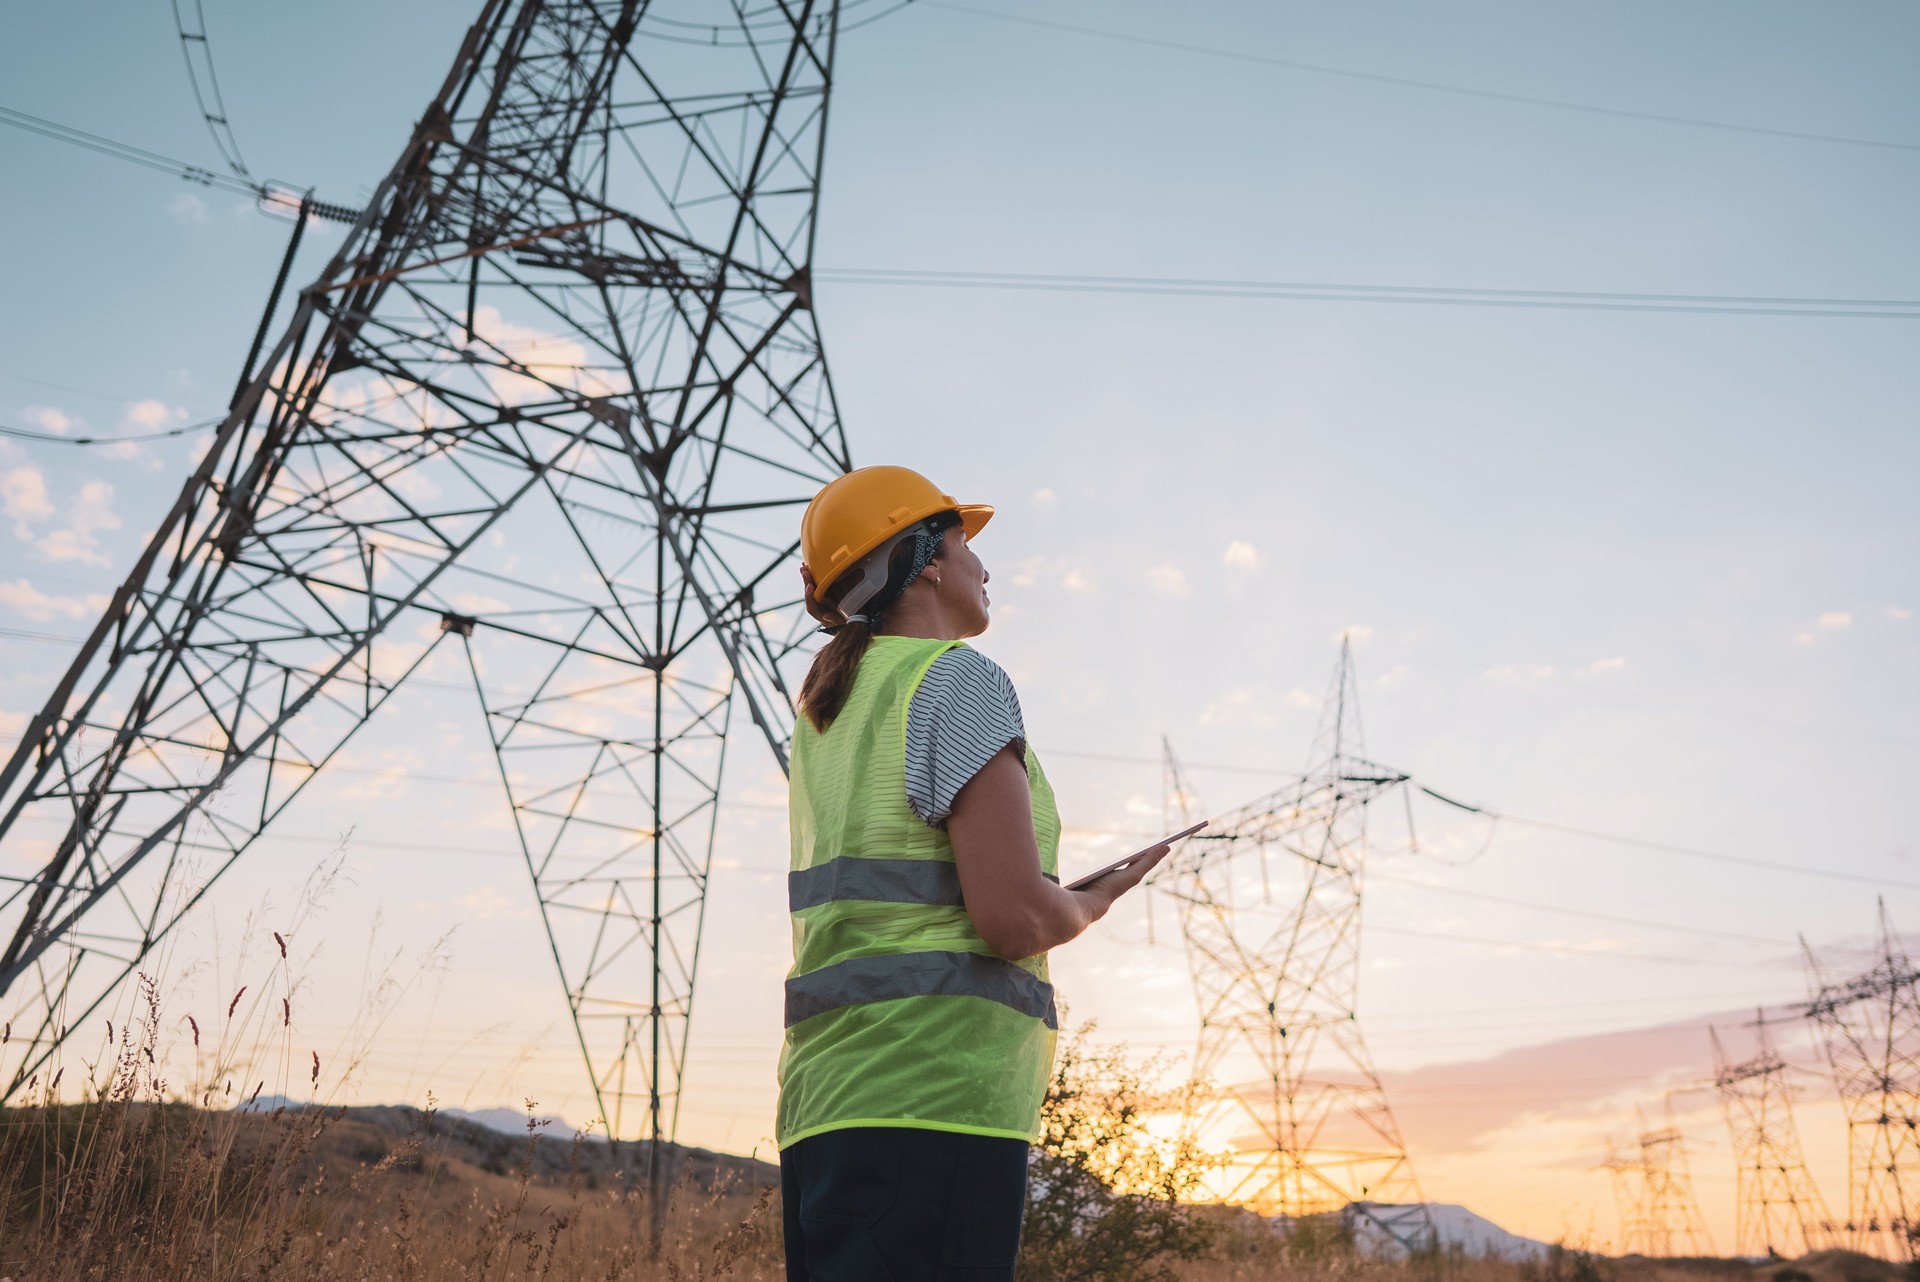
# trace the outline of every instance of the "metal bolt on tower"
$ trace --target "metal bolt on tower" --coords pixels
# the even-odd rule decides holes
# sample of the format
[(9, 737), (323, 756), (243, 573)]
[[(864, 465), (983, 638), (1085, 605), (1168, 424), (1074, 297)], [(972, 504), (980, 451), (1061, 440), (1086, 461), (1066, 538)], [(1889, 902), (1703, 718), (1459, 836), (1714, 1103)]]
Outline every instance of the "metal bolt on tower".
[(539, 906), (600, 1115), (610, 1134), (670, 1138), (676, 1119), (728, 732), (751, 722), (783, 766), (791, 728), (790, 667), (809, 631), (792, 570), (798, 505), (850, 463), (812, 310), (810, 265), (839, 3), (802, 0), (747, 9), (717, 1), (488, 0), (395, 164), (338, 251), (296, 301), (170, 510), (0, 775), (0, 845), (40, 871), (0, 884), (0, 989), (14, 1033), (0, 1080), (12, 1095), (411, 677), (431, 663), (472, 688)]
[(1722, 1098), (1736, 1161), (1736, 1250), (1746, 1255), (1791, 1258), (1829, 1246), (1834, 1228), (1824, 1200), (1805, 1164), (1793, 1114), (1793, 1091), (1788, 1064), (1777, 1054), (1765, 1014), (1756, 1012), (1757, 1047), (1754, 1056), (1736, 1063), (1728, 1057), (1717, 1030), (1711, 1030), (1716, 1084)]
[[(1201, 1021), (1195, 1079), (1214, 1081), (1217, 1093), (1202, 1130), (1227, 1129), (1233, 1151), (1225, 1197), (1266, 1214), (1293, 1217), (1337, 1213), (1414, 1251), (1434, 1243), (1434, 1227), (1358, 1022), (1356, 1010), (1367, 807), (1410, 778), (1364, 759), (1351, 643), (1345, 639), (1304, 778), (1223, 818), (1176, 850), (1157, 882), (1178, 900)], [(1168, 795), (1184, 804), (1192, 794), (1168, 751)]]

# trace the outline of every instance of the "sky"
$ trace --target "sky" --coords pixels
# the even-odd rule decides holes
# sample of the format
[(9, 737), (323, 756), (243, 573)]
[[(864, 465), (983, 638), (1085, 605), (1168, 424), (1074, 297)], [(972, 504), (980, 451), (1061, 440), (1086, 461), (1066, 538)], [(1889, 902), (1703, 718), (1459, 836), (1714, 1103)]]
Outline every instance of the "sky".
[[(1369, 756), (1505, 818), (1495, 823), (1428, 801), (1374, 823), (1358, 1009), (1425, 1190), (1529, 1234), (1607, 1242), (1618, 1229), (1601, 1159), (1672, 1101), (1717, 1241), (1732, 1245), (1732, 1174), (1704, 1030), (1804, 993), (1799, 936), (1839, 968), (1863, 958), (1880, 894), (1897, 926), (1920, 923), (1920, 841), (1905, 784), (1920, 759), (1914, 321), (1884, 318), (1563, 310), (827, 283), (816, 305), (855, 462), (902, 462), (1000, 513), (976, 546), (994, 576), (995, 626), (977, 644), (1011, 672), (1068, 826), (1063, 863), (1086, 868), (1158, 833), (1162, 735), (1186, 763), (1205, 813), (1238, 808), (1301, 767), (1342, 634), (1354, 640)], [(815, 258), (819, 266), (1778, 297), (1919, 299), (1920, 89), (1907, 66), (1920, 15), (1902, 4), (1185, 4), (922, 0), (842, 41)], [(264, 931), (293, 922), (307, 1038), (332, 1065), (360, 1056), (343, 1098), (491, 1106), (526, 1099), (578, 1123), (591, 1109), (470, 699), (409, 689), (224, 883), (164, 960), (188, 1010), (268, 963)], [(205, 421), (224, 408), (288, 231), (239, 199), (13, 130), (0, 130), (0, 424), (68, 434), (150, 431)], [(472, 16), (464, 3), (232, 6), (205, 9), (235, 135), (254, 170), (351, 203), (391, 164)], [(17, 735), (179, 486), (193, 435), (130, 447), (0, 444), (0, 732)], [(785, 914), (784, 780), (751, 742), (730, 757), (681, 1138), (769, 1155)], [(167, 6), (14, 6), (0, 22), (0, 104), (210, 166), (218, 160), (194, 106)], [(1052, 963), (1071, 1020), (1145, 1055), (1188, 1052), (1196, 1015), (1175, 913), (1129, 903)], [(1839, 1119), (1804, 1038), (1802, 1133), (1830, 1200), (1845, 1200)], [(1813, 140), (1573, 110), (1302, 69), (1299, 65), (1892, 145)], [(339, 232), (316, 227), (294, 276), (316, 272)], [(329, 893), (303, 918), (299, 887), (337, 858)], [(1144, 38), (1146, 44), (1009, 20), (1008, 14)]]

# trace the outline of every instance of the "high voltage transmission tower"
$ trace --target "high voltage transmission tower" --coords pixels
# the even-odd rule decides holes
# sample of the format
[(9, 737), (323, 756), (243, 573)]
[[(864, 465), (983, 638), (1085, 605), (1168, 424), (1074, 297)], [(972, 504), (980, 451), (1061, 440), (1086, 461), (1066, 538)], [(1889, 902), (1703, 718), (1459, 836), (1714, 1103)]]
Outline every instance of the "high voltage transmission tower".
[(1728, 1056), (1717, 1030), (1710, 1030), (1714, 1059), (1714, 1080), (1724, 1107), (1736, 1163), (1736, 1252), (1790, 1259), (1831, 1244), (1835, 1228), (1825, 1202), (1806, 1167), (1793, 1114), (1791, 1069), (1777, 1053), (1765, 1014), (1755, 1014), (1757, 1047), (1752, 1057), (1736, 1062)]
[(1642, 1116), (1642, 1130), (1634, 1149), (1624, 1156), (1610, 1144), (1604, 1167), (1612, 1173), (1621, 1226), (1620, 1252), (1658, 1258), (1712, 1255), (1713, 1244), (1693, 1190), (1683, 1132), (1669, 1120), (1667, 1127), (1650, 1130)]
[[(1225, 1196), (1264, 1213), (1289, 1217), (1341, 1213), (1413, 1250), (1434, 1242), (1435, 1230), (1356, 1016), (1367, 806), (1408, 782), (1409, 776), (1363, 759), (1357, 685), (1350, 643), (1345, 637), (1304, 778), (1221, 819), (1176, 851), (1158, 882), (1178, 901), (1201, 1019), (1194, 1076), (1216, 1085), (1199, 1127), (1225, 1137), (1233, 1152)], [(1193, 794), (1169, 748), (1165, 760), (1168, 805), (1186, 818)]]
[(1845, 1230), (1854, 1248), (1892, 1258), (1910, 1260), (1920, 1253), (1920, 1106), (1920, 976), (1897, 937), (1882, 902), (1880, 906), (1880, 957), (1868, 971), (1845, 980), (1829, 981), (1803, 939), (1812, 995), (1804, 1012), (1820, 1033), (1848, 1123), (1849, 1210)]
[(0, 847), (40, 869), (4, 888), (0, 985), (12, 1024), (4, 1092), (15, 1093), (410, 678), (430, 663), (458, 674), (480, 704), (473, 731), (492, 753), (607, 1133), (668, 1139), (674, 1132), (728, 731), (750, 721), (784, 767), (791, 726), (789, 666), (812, 627), (794, 598), (797, 508), (850, 462), (811, 307), (814, 220), (840, 3), (805, 0), (778, 6), (488, 0), (393, 168), (242, 385), (209, 448), (0, 775)]

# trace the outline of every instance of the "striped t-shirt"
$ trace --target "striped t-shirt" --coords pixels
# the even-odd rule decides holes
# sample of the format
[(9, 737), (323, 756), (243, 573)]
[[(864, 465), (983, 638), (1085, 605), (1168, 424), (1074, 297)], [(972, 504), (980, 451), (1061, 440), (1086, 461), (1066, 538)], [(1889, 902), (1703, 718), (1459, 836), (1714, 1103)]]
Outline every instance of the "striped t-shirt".
[(906, 733), (906, 791), (910, 806), (923, 821), (936, 828), (945, 826), (958, 792), (1000, 751), (1011, 743), (1024, 759), (1026, 739), (1019, 700), (1009, 677), (999, 666), (978, 651), (962, 646), (944, 652), (929, 666), (909, 705)]

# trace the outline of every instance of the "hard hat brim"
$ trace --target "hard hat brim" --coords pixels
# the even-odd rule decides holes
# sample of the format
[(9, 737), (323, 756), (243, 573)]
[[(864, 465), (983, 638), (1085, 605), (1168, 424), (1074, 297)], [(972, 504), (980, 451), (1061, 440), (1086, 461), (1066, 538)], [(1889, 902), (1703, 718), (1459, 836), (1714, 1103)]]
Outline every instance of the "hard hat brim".
[[(943, 511), (954, 511), (959, 514), (964, 535), (970, 539), (979, 533), (993, 516), (995, 509), (992, 505), (960, 504), (949, 506), (944, 504), (915, 515), (902, 523), (911, 525)], [(893, 535), (882, 532), (822, 577), (816, 570), (816, 591), (823, 597), (845, 574), (867, 556), (886, 543)]]

